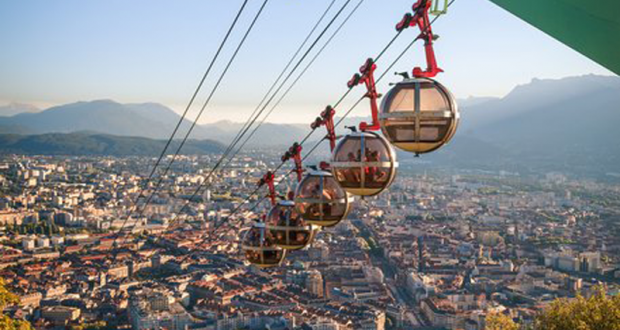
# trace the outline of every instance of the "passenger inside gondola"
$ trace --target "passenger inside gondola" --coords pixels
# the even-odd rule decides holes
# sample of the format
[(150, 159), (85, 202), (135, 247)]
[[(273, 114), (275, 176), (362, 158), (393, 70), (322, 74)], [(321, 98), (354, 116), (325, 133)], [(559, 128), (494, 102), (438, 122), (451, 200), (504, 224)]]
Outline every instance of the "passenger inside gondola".
[[(261, 236), (259, 230), (251, 230), (246, 234), (248, 235), (246, 239), (246, 244), (251, 247), (261, 247)], [(258, 263), (262, 262), (261, 259), (261, 252), (254, 250), (246, 250), (245, 255), (248, 260), (253, 263)]]
[(379, 141), (368, 141), (369, 147), (365, 149), (366, 160), (371, 166), (367, 167), (365, 181), (365, 186), (373, 188), (382, 187), (389, 179), (389, 171), (384, 168), (381, 163), (387, 161), (388, 157), (386, 153), (385, 148), (380, 148), (379, 146), (375, 146), (378, 148), (370, 148)]
[(295, 212), (291, 210), (288, 210), (287, 213), (290, 214), (288, 227), (292, 229), (287, 230), (288, 238), (288, 242), (293, 242), (299, 244), (305, 243), (307, 236), (304, 229), (301, 229), (304, 225), (300, 216)]
[[(345, 175), (347, 181), (353, 185), (358, 184), (361, 182), (361, 169), (358, 167), (351, 167), (346, 170)], [(357, 149), (357, 157), (353, 152), (349, 152), (348, 157), (348, 161), (351, 162), (359, 162), (361, 158), (361, 150)]]
[(276, 242), (279, 244), (281, 244), (285, 242), (285, 236), (283, 231), (279, 230), (276, 233)]
[[(346, 193), (339, 187), (334, 179), (330, 178), (329, 180), (324, 180), (324, 191), (327, 195), (326, 200), (333, 201), (346, 198)], [(336, 203), (329, 203), (323, 204), (324, 217), (331, 218), (340, 218), (345, 212), (347, 207), (345, 202), (338, 202)]]
[[(315, 218), (319, 218), (321, 215), (321, 211), (320, 204), (318, 203), (312, 203), (308, 209), (310, 217)], [(316, 183), (313, 187), (312, 191), (310, 195), (310, 198), (318, 200), (321, 199), (322, 195), (320, 184)]]
[(274, 248), (275, 243), (273, 235), (269, 231), (265, 231), (265, 238), (263, 244), (264, 247), (270, 247), (262, 252), (265, 263), (278, 263), (282, 257), (283, 251)]
[(290, 232), (291, 240), (298, 244), (305, 244), (307, 241), (308, 237), (308, 233), (305, 231), (299, 230), (295, 230), (297, 231), (292, 231)]
[(287, 226), (288, 220), (290, 218), (289, 213), (290, 215), (290, 211), (288, 210), (280, 210), (278, 213), (278, 220), (279, 218), (277, 225), (280, 226)]
[[(288, 225), (287, 213), (289, 213), (285, 210), (280, 210), (277, 215), (278, 219), (276, 226), (285, 227)], [(278, 244), (285, 244), (286, 242), (286, 232), (280, 229), (276, 229), (271, 232), (275, 232), (275, 243)]]
[(321, 186), (318, 182), (314, 187), (312, 191), (311, 198), (316, 200), (320, 200), (320, 203), (315, 203), (310, 206), (310, 216), (314, 218), (318, 218), (323, 216), (325, 214), (329, 214), (331, 211), (331, 204), (328, 204), (329, 201), (334, 199), (332, 195), (327, 189), (321, 189)]

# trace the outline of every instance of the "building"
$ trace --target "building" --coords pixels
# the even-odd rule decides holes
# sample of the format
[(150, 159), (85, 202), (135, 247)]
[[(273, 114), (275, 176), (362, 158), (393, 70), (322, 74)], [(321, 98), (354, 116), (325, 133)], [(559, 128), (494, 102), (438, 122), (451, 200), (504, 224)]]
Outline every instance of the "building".
[(80, 315), (80, 309), (78, 308), (63, 306), (51, 306), (43, 308), (41, 313), (42, 317), (56, 324), (64, 324), (71, 321), (76, 320)]
[(584, 252), (577, 255), (572, 253), (553, 254), (545, 255), (545, 266), (568, 272), (574, 272), (597, 273), (602, 269), (601, 258), (600, 252)]
[(579, 258), (580, 260), (580, 272), (596, 273), (600, 272), (602, 268), (600, 252), (585, 252), (580, 254)]
[(326, 318), (320, 318), (318, 319), (309, 321), (305, 323), (301, 326), (301, 329), (306, 330), (339, 330), (347, 328), (345, 327), (344, 327), (339, 324), (333, 320)]
[(22, 239), (22, 248), (27, 251), (31, 251), (35, 249), (36, 245), (36, 237), (34, 236), (29, 236)]
[(29, 307), (38, 307), (43, 297), (43, 295), (39, 292), (34, 292), (36, 293), (31, 293), (20, 296), (20, 306)]
[(51, 244), (55, 246), (63, 245), (64, 243), (64, 237), (60, 236), (53, 236), (51, 239)]
[(29, 214), (25, 212), (15, 211), (3, 211), (1, 212), (0, 213), (0, 224), (5, 225), (21, 225), (23, 221), (23, 218)]
[(324, 283), (323, 278), (320, 272), (316, 270), (312, 270), (307, 276), (305, 282), (307, 290), (312, 294), (318, 297), (324, 297)]
[(483, 329), (484, 312), (486, 302), (482, 296), (477, 296), (466, 294), (454, 294), (441, 299), (437, 298), (427, 298), (422, 300), (420, 304), (421, 309), (424, 314), (429, 320), (433, 326), (445, 327), (451, 329)]
[(108, 270), (106, 275), (110, 278), (117, 278), (119, 279), (128, 277), (129, 273), (129, 267), (125, 265), (118, 265), (116, 266), (111, 266)]
[(63, 285), (52, 286), (48, 288), (47, 289), (45, 293), (45, 298), (48, 299), (57, 297), (62, 295), (66, 293), (67, 291), (67, 285), (63, 284)]
[(130, 298), (129, 313), (133, 330), (167, 329), (172, 330), (184, 330), (193, 323), (191, 315), (183, 308), (181, 304), (173, 300), (168, 293), (152, 290), (144, 290), (137, 293)]
[(37, 247), (42, 248), (46, 248), (50, 246), (50, 241), (48, 237), (43, 236), (37, 238)]

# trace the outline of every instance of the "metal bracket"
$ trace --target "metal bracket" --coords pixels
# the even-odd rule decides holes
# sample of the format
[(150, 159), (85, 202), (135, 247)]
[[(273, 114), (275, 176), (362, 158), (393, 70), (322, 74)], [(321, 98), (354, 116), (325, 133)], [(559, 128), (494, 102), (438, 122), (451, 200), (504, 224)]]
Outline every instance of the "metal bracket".
[(311, 125), (312, 130), (317, 128), (325, 125), (327, 132), (326, 138), (330, 141), (330, 148), (332, 153), (336, 146), (336, 140), (337, 138), (335, 132), (335, 127), (334, 120), (335, 110), (332, 106), (327, 106), (323, 112), (322, 111), (319, 118), (318, 116)]
[(260, 187), (266, 184), (267, 184), (269, 191), (268, 196), (273, 207), (277, 203), (276, 199), (277, 195), (276, 194), (274, 182), (275, 178), (274, 172), (268, 171), (259, 182), (258, 185)]
[(370, 100), (372, 119), (372, 125), (365, 122), (360, 123), (359, 127), (361, 131), (376, 131), (380, 129), (378, 114), (379, 111), (378, 100), (382, 95), (377, 92), (374, 74), (377, 67), (373, 59), (369, 57), (364, 64), (359, 70), (360, 73), (356, 73), (349, 81), (346, 85), (351, 88), (363, 83), (366, 85), (367, 91), (365, 95)]
[(433, 46), (433, 41), (439, 37), (432, 33), (432, 30), (429, 17), (429, 12), (432, 5), (432, 0), (418, 0), (412, 7), (414, 14), (407, 13), (396, 26), (396, 30), (399, 32), (407, 28), (416, 26), (420, 28), (420, 33), (418, 37), (425, 40), (425, 45), (424, 45), (427, 64), (426, 71), (419, 67), (415, 67), (412, 72), (414, 77), (421, 78), (433, 78), (439, 73), (444, 71), (438, 67)]
[(285, 162), (293, 158), (295, 165), (294, 171), (297, 175), (297, 179), (299, 183), (302, 178), (304, 172), (301, 155), (302, 147), (299, 143), (295, 142), (285, 153), (281, 158), (282, 162)]

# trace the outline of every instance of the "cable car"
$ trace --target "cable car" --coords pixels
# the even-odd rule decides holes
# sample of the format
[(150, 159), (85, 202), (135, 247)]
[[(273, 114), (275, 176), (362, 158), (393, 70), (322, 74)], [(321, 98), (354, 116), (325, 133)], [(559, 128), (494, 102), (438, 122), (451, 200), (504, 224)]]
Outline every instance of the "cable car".
[(373, 196), (378, 194), (390, 186), (395, 176), (398, 164), (396, 161), (396, 155), (393, 149), (385, 139), (376, 133), (367, 131), (361, 132), (354, 131), (341, 139), (334, 151), (332, 155), (331, 166), (334, 177), (343, 189), (354, 195), (363, 196)]
[(295, 211), (295, 202), (288, 200), (281, 200), (270, 211), (265, 221), (267, 230), (273, 238), (274, 244), (286, 250), (298, 250), (303, 248), (310, 244), (314, 237), (314, 231), (311, 225), (307, 224), (299, 212)]
[(281, 264), (285, 257), (286, 251), (276, 245), (273, 237), (266, 227), (264, 223), (255, 223), (245, 234), (242, 241), (241, 247), (245, 254), (247, 261), (259, 267), (264, 268), (278, 266)]
[(380, 125), (384, 136), (396, 147), (405, 151), (421, 154), (436, 150), (448, 142), (455, 134), (459, 120), (459, 114), (457, 104), (452, 94), (442, 85), (434, 80), (427, 78), (406, 79), (398, 83), (385, 95), (381, 105), (381, 111), (379, 115)]
[(348, 194), (338, 183), (335, 179), (332, 173), (324, 170), (313, 170), (308, 173), (298, 185), (295, 194), (295, 206), (296, 210), (308, 224), (324, 227), (330, 227), (336, 225), (348, 215), (350, 208), (350, 202)]

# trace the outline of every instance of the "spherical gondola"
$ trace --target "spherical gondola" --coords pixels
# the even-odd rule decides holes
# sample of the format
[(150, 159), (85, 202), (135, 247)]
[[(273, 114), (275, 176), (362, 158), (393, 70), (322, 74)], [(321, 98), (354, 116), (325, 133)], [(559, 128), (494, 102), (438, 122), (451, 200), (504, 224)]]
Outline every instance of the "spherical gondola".
[(294, 201), (284, 200), (278, 202), (270, 211), (265, 221), (267, 229), (273, 238), (276, 245), (286, 250), (296, 250), (301, 249), (310, 244), (314, 237), (314, 231), (311, 225), (307, 224), (305, 220), (302, 218), (300, 213), (295, 210), (295, 205)]
[(298, 185), (295, 194), (295, 207), (297, 211), (308, 224), (324, 227), (330, 227), (336, 225), (348, 215), (350, 207), (350, 202), (348, 194), (338, 183), (331, 172), (320, 170), (315, 170), (308, 173)]
[(347, 135), (340, 140), (332, 155), (331, 166), (333, 175), (342, 188), (353, 195), (366, 196), (373, 196), (378, 194), (390, 186), (395, 176), (397, 166), (396, 155), (393, 149), (390, 145), (384, 138), (377, 134), (372, 132), (354, 132)]
[(242, 240), (241, 247), (245, 254), (247, 261), (262, 268), (278, 266), (281, 264), (285, 257), (286, 251), (276, 245), (273, 237), (266, 227), (264, 223), (256, 223), (246, 232)]
[(431, 79), (425, 78), (417, 78), (413, 79), (407, 79), (398, 83), (385, 95), (381, 105), (381, 112), (379, 116), (381, 128), (384, 135), (394, 146), (402, 150), (419, 154), (431, 152), (446, 144), (455, 134), (459, 120), (459, 114), (456, 102), (452, 94), (441, 84)]

